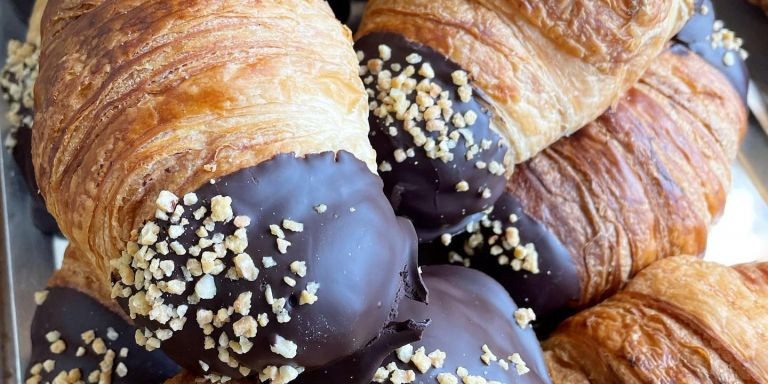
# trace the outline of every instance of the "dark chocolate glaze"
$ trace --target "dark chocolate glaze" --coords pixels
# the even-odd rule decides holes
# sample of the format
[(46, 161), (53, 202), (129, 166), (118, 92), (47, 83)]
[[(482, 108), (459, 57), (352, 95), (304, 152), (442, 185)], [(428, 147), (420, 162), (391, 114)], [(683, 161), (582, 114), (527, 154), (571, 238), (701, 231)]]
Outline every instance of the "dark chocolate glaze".
[[(412, 364), (403, 364), (393, 353), (380, 365), (384, 366), (395, 361), (400, 369), (412, 369), (416, 374), (415, 384), (434, 384), (439, 373), (450, 373), (455, 375), (458, 367), (465, 367), (471, 375), (483, 376), (487, 380), (496, 380), (502, 383), (551, 383), (540, 345), (531, 327), (522, 328), (517, 324), (514, 315), (517, 305), (499, 284), (483, 273), (467, 268), (443, 265), (423, 267), (422, 277), (429, 290), (429, 305), (408, 300), (400, 305), (400, 317), (405, 318), (427, 318), (431, 320), (420, 341), (412, 344), (414, 350), (423, 346), (427, 355), (438, 348), (447, 354), (442, 368), (432, 368), (423, 374)], [(504, 370), (496, 361), (487, 365), (480, 359), (484, 343), (500, 360), (518, 352), (530, 370), (527, 374), (519, 375), (513, 363), (509, 363), (509, 370)]]
[(22, 125), (16, 132), (16, 138), (17, 142), (12, 151), (13, 156), (19, 168), (31, 195), (30, 212), (34, 225), (42, 232), (48, 234), (61, 234), (58, 225), (53, 217), (47, 210), (44, 199), (40, 193), (36, 182), (31, 151), (31, 141), (32, 131), (28, 126)]
[(766, 45), (765, 38), (768, 34), (768, 23), (766, 14), (759, 12), (755, 6), (745, 1), (715, 0), (714, 2), (718, 17), (726, 21), (728, 27), (736, 31), (738, 35), (744, 39), (744, 46), (748, 51), (753, 53), (747, 61), (747, 65), (749, 69), (751, 78), (756, 81), (759, 85), (764, 86), (768, 83), (768, 55), (763, 54)]
[[(99, 369), (99, 363), (104, 359), (104, 355), (98, 355), (82, 339), (81, 334), (90, 330), (95, 331), (95, 336), (101, 338), (109, 349), (113, 350), (116, 356), (113, 365), (112, 383), (162, 383), (179, 372), (179, 367), (161, 351), (149, 352), (135, 343), (134, 338), (135, 329), (120, 316), (89, 296), (74, 289), (59, 287), (50, 288), (46, 301), (37, 308), (31, 325), (31, 340), (32, 350), (30, 366), (51, 359), (55, 361), (55, 367), (51, 372), (41, 371), (42, 382), (50, 382), (62, 371), (79, 368), (84, 381), (92, 371)], [(45, 335), (51, 331), (58, 331), (66, 345), (65, 351), (60, 354), (53, 354)], [(126, 365), (128, 374), (124, 377), (119, 377), (113, 370), (121, 362)], [(110, 340), (107, 335), (109, 326), (120, 336), (115, 340)], [(81, 357), (75, 356), (79, 346), (86, 348), (86, 353)], [(128, 348), (128, 355), (124, 358), (119, 356), (121, 348)]]
[[(713, 26), (716, 19), (715, 10), (711, 0), (697, 0), (695, 8), (696, 12), (674, 39), (677, 44), (672, 47), (672, 51), (679, 54), (686, 54), (687, 50), (681, 49), (680, 44), (696, 53), (724, 74), (741, 96), (746, 105), (749, 74), (746, 65), (739, 52), (731, 52), (734, 62), (730, 66), (725, 64), (724, 57), (729, 50), (721, 46), (714, 49), (709, 38), (714, 30)], [(709, 11), (705, 14), (701, 12), (702, 6)]]
[[(445, 233), (454, 233), (459, 231), (468, 223), (477, 219), (478, 213), (491, 206), (504, 190), (506, 178), (502, 175), (493, 175), (486, 169), (479, 169), (474, 165), (479, 160), (489, 163), (495, 161), (502, 164), (507, 148), (500, 143), (500, 136), (490, 128), (491, 114), (487, 107), (488, 103), (479, 90), (473, 89), (474, 96), (467, 104), (459, 100), (450, 74), (462, 68), (430, 47), (408, 41), (401, 35), (389, 33), (371, 33), (355, 42), (355, 49), (365, 54), (364, 62), (370, 59), (379, 57), (378, 46), (384, 43), (392, 49), (391, 59), (384, 66), (391, 71), (394, 78), (400, 72), (389, 69), (389, 63), (403, 63), (403, 69), (407, 66), (405, 57), (414, 52), (422, 56), (424, 61), (431, 64), (435, 73), (433, 83), (450, 92), (454, 111), (463, 114), (472, 109), (477, 115), (477, 121), (469, 127), (477, 144), (486, 139), (492, 142), (491, 147), (477, 154), (469, 162), (465, 157), (468, 149), (462, 137), (452, 151), (455, 160), (447, 162), (427, 157), (424, 150), (415, 145), (412, 135), (403, 130), (403, 121), (397, 120), (391, 125), (397, 127), (398, 133), (394, 138), (388, 132), (388, 126), (384, 120), (371, 113), (369, 117), (370, 129), (369, 140), (376, 151), (379, 162), (385, 161), (392, 165), (392, 171), (379, 172), (384, 182), (384, 190), (397, 214), (410, 218), (413, 222), (421, 241), (429, 241)], [(394, 160), (394, 150), (415, 148), (415, 156), (399, 163)], [(471, 188), (465, 192), (456, 192), (456, 184), (465, 180)], [(492, 194), (487, 198), (482, 198), (480, 188), (489, 188)], [(435, 139), (439, 136), (437, 132), (429, 132), (424, 129), (426, 136)], [(417, 92), (413, 92), (406, 97), (413, 103)], [(450, 121), (445, 121), (449, 131), (456, 129)], [(416, 73), (414, 77), (419, 81), (424, 78)], [(368, 86), (375, 89), (376, 80)], [(374, 101), (375, 97), (368, 99)]]
[[(249, 377), (256, 377), (264, 367), (289, 365), (304, 367), (308, 372), (323, 369), (376, 342), (384, 342), (393, 337), (407, 340), (418, 338), (418, 332), (402, 329), (403, 335), (388, 335), (393, 328), (387, 328), (397, 313), (397, 303), (403, 296), (425, 301), (426, 291), (417, 272), (417, 243), (414, 229), (408, 220), (396, 217), (382, 192), (382, 182), (362, 162), (347, 152), (326, 152), (301, 158), (290, 154), (281, 154), (270, 160), (217, 179), (215, 184), (206, 184), (195, 192), (201, 201), (187, 210), (182, 217), (190, 220), (185, 233), (177, 239), (188, 248), (200, 240), (194, 232), (201, 224), (191, 213), (217, 195), (231, 196), (233, 213), (250, 217), (252, 223), (247, 228), (248, 245), (245, 252), (251, 256), (260, 272), (256, 281), (229, 280), (224, 273), (214, 276), (217, 292), (214, 298), (189, 306), (185, 327), (162, 344), (162, 348), (183, 367), (199, 375), (214, 372), (236, 378), (244, 376), (220, 361), (216, 349), (204, 350), (204, 335), (194, 317), (198, 309), (216, 310), (231, 306), (241, 292), (252, 291), (250, 315), (269, 314), (269, 323), (252, 338), (253, 347), (246, 355), (230, 354), (241, 364), (252, 369)], [(281, 223), (286, 218), (305, 224), (303, 232), (285, 231), (286, 239), (292, 243), (286, 254), (279, 253), (268, 226)], [(292, 319), (280, 325), (265, 299), (265, 290), (269, 283), (275, 298), (288, 297), (286, 307)], [(269, 351), (277, 334), (298, 344), (297, 357), (289, 359)], [(318, 301), (311, 305), (299, 305), (299, 295), (309, 282), (319, 282)], [(184, 295), (162, 295), (166, 303), (175, 305), (188, 304), (187, 297), (194, 292), (194, 283), (188, 283)], [(180, 268), (191, 255), (178, 256), (172, 252), (160, 258), (173, 260), (176, 266), (170, 279), (184, 279)], [(232, 324), (243, 316), (235, 313), (224, 327), (216, 329), (211, 336), (217, 341), (223, 329), (231, 340), (235, 340)], [(289, 270), (289, 263), (305, 260), (307, 269), (306, 277), (298, 277)], [(144, 317), (137, 317), (136, 325), (150, 329), (167, 328)], [(216, 224), (215, 232), (230, 234), (237, 228), (231, 222)], [(272, 256), (279, 265), (267, 269), (261, 264), (262, 256)], [(228, 268), (234, 265), (232, 252), (228, 252), (223, 261)], [(283, 281), (284, 276), (294, 277), (297, 283), (294, 289)], [(327, 205), (327, 211), (321, 214), (313, 208), (321, 203)], [(199, 364), (200, 359), (210, 366), (210, 372), (203, 372)], [(127, 303), (124, 298), (120, 304), (128, 312)]]
[[(500, 266), (496, 256), (492, 256), (487, 241), (483, 241), (482, 245), (472, 250), (475, 255), (468, 255), (464, 247), (470, 235), (466, 233), (454, 237), (447, 248), (439, 240), (429, 244), (423, 244), (420, 248), (420, 263), (425, 264), (443, 264), (451, 262), (448, 253), (452, 251), (469, 258), (471, 268), (480, 270), (488, 274), (498, 281), (521, 306), (533, 308), (538, 320), (533, 324), (537, 334), (543, 337), (554, 329), (558, 323), (575, 312), (571, 309), (581, 298), (581, 284), (580, 275), (569, 252), (548, 228), (525, 213), (519, 201), (509, 193), (504, 193), (489, 215), (489, 220), (499, 220), (509, 226), (509, 214), (516, 214), (519, 220), (513, 225), (518, 229), (521, 244), (534, 243), (538, 256), (540, 273), (534, 274), (523, 270), (515, 271), (508, 265)], [(481, 230), (485, 240), (494, 235), (492, 229), (481, 226)]]
[(417, 322), (409, 319), (402, 322), (389, 324), (378, 338), (368, 346), (361, 349), (351, 356), (330, 364), (321, 369), (302, 373), (294, 382), (298, 384), (356, 383), (367, 383), (374, 375), (381, 362), (393, 351), (401, 346), (420, 339), (429, 322)]

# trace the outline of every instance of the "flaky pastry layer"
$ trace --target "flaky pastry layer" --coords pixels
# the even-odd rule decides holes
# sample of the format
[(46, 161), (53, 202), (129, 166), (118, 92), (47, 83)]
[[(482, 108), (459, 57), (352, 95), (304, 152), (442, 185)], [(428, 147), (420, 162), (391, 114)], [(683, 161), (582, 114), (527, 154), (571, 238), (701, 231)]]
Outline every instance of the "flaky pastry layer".
[[(764, 347), (768, 330), (768, 298), (765, 291), (768, 263), (759, 263), (731, 268), (685, 256), (661, 260), (642, 272), (620, 293), (601, 304), (569, 319), (543, 344), (555, 383), (645, 383), (649, 382), (664, 383), (680, 382), (693, 383), (755, 383), (768, 381), (768, 353)], [(750, 277), (761, 276), (757, 282)]]
[(367, 104), (351, 44), (351, 33), (336, 20), (324, 0), (248, 1), (51, 0), (43, 16), (41, 66), (36, 89), (36, 117), (33, 141), (33, 158), (41, 191), (66, 236), (83, 252), (100, 255), (93, 260), (106, 279), (105, 261), (116, 256), (134, 228), (154, 215), (154, 198), (164, 189), (182, 193), (194, 190), (210, 180), (268, 160), (281, 153), (309, 154), (346, 149), (375, 170), (375, 155), (367, 140)]
[(706, 248), (708, 229), (722, 211), (730, 185), (730, 167), (737, 154), (739, 142), (746, 129), (746, 110), (739, 96), (726, 78), (716, 69), (694, 54), (684, 49), (664, 52), (636, 84), (613, 108), (572, 137), (560, 141), (517, 168), (506, 188), (522, 203), (525, 211), (552, 231), (569, 252), (579, 272), (582, 290), (580, 307), (596, 303), (619, 289), (635, 274), (660, 258), (684, 254), (701, 255)]

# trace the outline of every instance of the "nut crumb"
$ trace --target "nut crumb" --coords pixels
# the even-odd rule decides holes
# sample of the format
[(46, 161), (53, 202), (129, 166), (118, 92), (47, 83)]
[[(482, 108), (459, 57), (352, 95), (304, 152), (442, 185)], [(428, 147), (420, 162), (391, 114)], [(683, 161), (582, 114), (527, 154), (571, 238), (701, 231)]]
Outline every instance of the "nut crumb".
[(304, 228), (304, 224), (299, 222), (287, 219), (284, 219), (282, 224), (284, 228), (293, 232), (303, 232)]
[(286, 339), (279, 335), (276, 335), (276, 340), (274, 344), (269, 348), (272, 352), (282, 356), (290, 359), (295, 357), (297, 353), (297, 345), (292, 341)]
[(43, 304), (47, 298), (49, 291), (47, 290), (43, 290), (34, 293), (34, 300), (35, 304), (39, 306)]
[(278, 251), (282, 254), (286, 254), (287, 252), (288, 247), (292, 245), (292, 243), (291, 242), (281, 238), (276, 239), (276, 240)]
[(536, 320), (536, 316), (532, 308), (518, 308), (514, 313), (515, 320), (520, 327), (524, 329), (528, 327), (531, 322)]

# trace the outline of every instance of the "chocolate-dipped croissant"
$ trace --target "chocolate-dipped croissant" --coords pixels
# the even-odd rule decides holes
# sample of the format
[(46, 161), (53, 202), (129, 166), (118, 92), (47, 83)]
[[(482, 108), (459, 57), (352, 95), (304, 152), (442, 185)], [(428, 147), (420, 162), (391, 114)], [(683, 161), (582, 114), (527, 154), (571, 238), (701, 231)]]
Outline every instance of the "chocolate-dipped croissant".
[[(682, 45), (675, 45), (660, 56), (639, 81), (612, 109), (572, 137), (564, 139), (518, 167), (507, 185), (507, 190), (489, 215), (460, 236), (447, 236), (422, 249), (420, 256), (427, 263), (462, 263), (484, 271), (501, 282), (520, 305), (533, 307), (543, 332), (573, 311), (596, 303), (620, 289), (633, 275), (659, 258), (684, 254), (698, 255), (704, 253), (709, 227), (722, 211), (730, 182), (730, 166), (746, 127), (746, 108), (740, 96), (745, 96), (748, 76), (737, 48), (694, 43), (691, 47), (697, 50), (709, 47), (703, 57), (714, 59), (708, 62)], [(698, 14), (680, 36), (710, 36), (696, 31), (700, 27), (713, 33), (713, 15)], [(727, 55), (733, 55), (733, 66), (724, 64)]]
[(70, 247), (66, 252), (62, 269), (56, 272), (49, 282), (46, 289), (37, 293), (35, 299), (38, 305), (31, 326), (31, 340), (32, 352), (26, 376), (26, 384), (49, 383), (112, 383), (116, 384), (145, 383), (161, 383), (178, 372), (179, 367), (160, 350), (150, 352), (137, 345), (134, 337), (135, 329), (119, 312), (108, 291), (89, 274), (84, 256)]
[[(480, 272), (456, 266), (428, 266), (423, 268), (422, 278), (429, 291), (429, 305), (408, 299), (401, 304), (399, 317), (403, 320), (416, 319), (430, 319), (419, 342), (402, 342), (391, 345), (389, 352), (382, 355), (379, 350), (360, 355), (358, 360), (349, 363), (340, 370), (312, 378), (300, 376), (295, 383), (305, 384), (348, 383), (350, 374), (373, 367), (368, 373), (368, 383), (430, 384), (487, 383), (551, 383), (540, 345), (529, 324), (529, 312), (524, 308), (519, 309), (500, 285), (491, 278)], [(187, 374), (182, 374), (167, 383), (189, 383), (193, 377)]]
[(429, 303), (425, 304), (411, 300), (404, 301), (400, 307), (401, 319), (430, 319), (429, 324), (418, 342), (401, 346), (384, 361), (374, 376), (374, 383), (396, 383), (398, 378), (403, 383), (551, 383), (539, 343), (529, 323), (532, 319), (529, 309), (517, 307), (503, 287), (483, 273), (458, 266), (427, 266), (422, 268), (424, 282), (429, 291)]
[(40, 71), (35, 90), (36, 109), (33, 154), (37, 178), (48, 207), (73, 245), (84, 252), (99, 283), (111, 286), (111, 294), (137, 326), (136, 341), (149, 349), (160, 348), (186, 369), (215, 381), (247, 377), (285, 383), (350, 358), (359, 350), (397, 335), (398, 327), (393, 324), (397, 303), (404, 294), (418, 299), (425, 295), (416, 269), (416, 235), (410, 223), (394, 215), (375, 173), (374, 153), (367, 139), (367, 104), (348, 30), (336, 20), (324, 0), (246, 1), (51, 0), (43, 16)]
[(473, 0), (376, 0), (368, 2), (356, 40), (362, 76), (368, 89), (371, 114), (371, 142), (376, 150), (386, 194), (398, 213), (411, 218), (422, 240), (430, 240), (446, 232), (457, 232), (498, 199), (515, 164), (523, 162), (562, 137), (572, 133), (600, 115), (633, 84), (692, 13), (693, 0), (614, 1), (608, 2), (581, 1)]
[(564, 322), (543, 345), (554, 383), (560, 383), (763, 383), (768, 381), (768, 297), (768, 263), (741, 265), (731, 268), (685, 256), (662, 259), (640, 273), (623, 291), (597, 306), (584, 311)]

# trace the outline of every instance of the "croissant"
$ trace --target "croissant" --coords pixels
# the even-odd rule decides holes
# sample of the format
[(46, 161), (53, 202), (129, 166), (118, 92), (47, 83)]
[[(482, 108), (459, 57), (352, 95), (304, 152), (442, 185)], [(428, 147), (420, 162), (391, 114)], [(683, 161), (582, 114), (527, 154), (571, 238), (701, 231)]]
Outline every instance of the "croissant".
[[(150, 350), (160, 349), (189, 372), (216, 381), (251, 377), (282, 384), (345, 361), (361, 350), (396, 335), (401, 330), (393, 322), (398, 302), (404, 296), (423, 300), (425, 293), (416, 269), (416, 235), (410, 222), (394, 215), (375, 173), (374, 153), (367, 139), (366, 97), (359, 75), (349, 30), (336, 21), (329, 6), (322, 0), (245, 1), (51, 0), (43, 16), (40, 71), (35, 88), (35, 126), (31, 143), (36, 176), (47, 206), (94, 276), (137, 326), (136, 342)], [(411, 332), (401, 338), (414, 341), (419, 334)]]
[(400, 308), (400, 319), (431, 319), (419, 342), (402, 345), (385, 360), (374, 376), (373, 382), (395, 382), (394, 378), (405, 377), (404, 382), (421, 383), (452, 382), (479, 383), (488, 382), (511, 383), (551, 383), (538, 341), (529, 323), (534, 320), (527, 308), (518, 308), (501, 286), (491, 278), (480, 272), (457, 266), (427, 266), (422, 269), (422, 276), (429, 291), (429, 305), (411, 300), (403, 302)]
[[(609, 111), (570, 138), (564, 139), (518, 167), (507, 185), (507, 190), (486, 218), (468, 227), (467, 233), (457, 236), (443, 236), (441, 240), (422, 247), (420, 254), (423, 263), (462, 263), (489, 273), (505, 286), (518, 304), (532, 307), (540, 320), (536, 325), (543, 335), (573, 311), (590, 306), (618, 291), (633, 275), (660, 258), (684, 254), (699, 255), (705, 251), (709, 227), (723, 210), (730, 183), (730, 165), (737, 153), (739, 141), (746, 129), (746, 108), (743, 101), (748, 75), (736, 48), (712, 47), (706, 57), (717, 57), (717, 61), (708, 62), (681, 44), (676, 44), (660, 56), (632, 89)], [(725, 66), (722, 57), (734, 54), (735, 65)], [(691, 25), (699, 29), (699, 19), (693, 19)]]
[[(518, 308), (503, 288), (491, 278), (481, 272), (457, 266), (428, 266), (423, 268), (422, 276), (429, 291), (429, 305), (408, 299), (401, 304), (399, 318), (406, 322), (410, 319), (430, 319), (429, 323), (423, 331), (420, 341), (412, 343), (402, 342), (391, 345), (388, 353), (382, 355), (377, 351), (361, 355), (355, 364), (347, 364), (342, 372), (315, 378), (311, 383), (347, 383), (346, 374), (373, 363), (377, 369), (369, 374), (367, 383), (409, 383), (413, 384), (450, 383), (551, 383), (540, 345), (529, 323), (532, 319), (526, 308)], [(166, 383), (189, 383), (195, 378), (188, 374), (181, 374)], [(419, 328), (419, 324), (409, 323), (411, 329)], [(306, 383), (306, 377), (300, 377), (299, 382)]]
[(178, 366), (159, 350), (149, 352), (135, 343), (134, 338), (135, 329), (119, 312), (117, 306), (111, 301), (109, 293), (87, 271), (83, 255), (70, 247), (66, 252), (63, 268), (55, 273), (50, 280), (46, 289), (37, 293), (35, 299), (38, 305), (31, 326), (31, 340), (32, 352), (26, 380), (27, 384), (43, 383), (108, 382), (115, 383), (161, 383), (178, 372)]
[(12, 152), (15, 161), (19, 167), (23, 179), (31, 193), (31, 214), (33, 223), (44, 233), (58, 233), (58, 228), (55, 221), (45, 208), (45, 204), (39, 193), (35, 179), (31, 155), (31, 131), (33, 124), (33, 88), (38, 72), (39, 42), (40, 44), (39, 23), (47, 0), (38, 0), (34, 4), (29, 20), (26, 41), (9, 40), (8, 47), (8, 57), (5, 64), (0, 72), (0, 92), (9, 104), (9, 109), (6, 115), (11, 127), (5, 143), (7, 148)]
[(585, 1), (431, 0), (375, 0), (368, 3), (356, 38), (361, 74), (368, 89), (370, 106), (371, 142), (377, 154), (386, 193), (397, 213), (412, 219), (421, 239), (428, 242), (444, 233), (456, 232), (476, 219), (499, 198), (515, 164), (527, 160), (557, 140), (571, 134), (599, 116), (634, 83), (693, 12), (693, 0), (616, 1), (604, 2)]
[(703, 383), (760, 383), (768, 381), (768, 352), (765, 348), (768, 332), (768, 262), (742, 265), (731, 268), (685, 256), (663, 259), (640, 273), (623, 291), (599, 305), (568, 319), (543, 345), (552, 377), (555, 383)]

